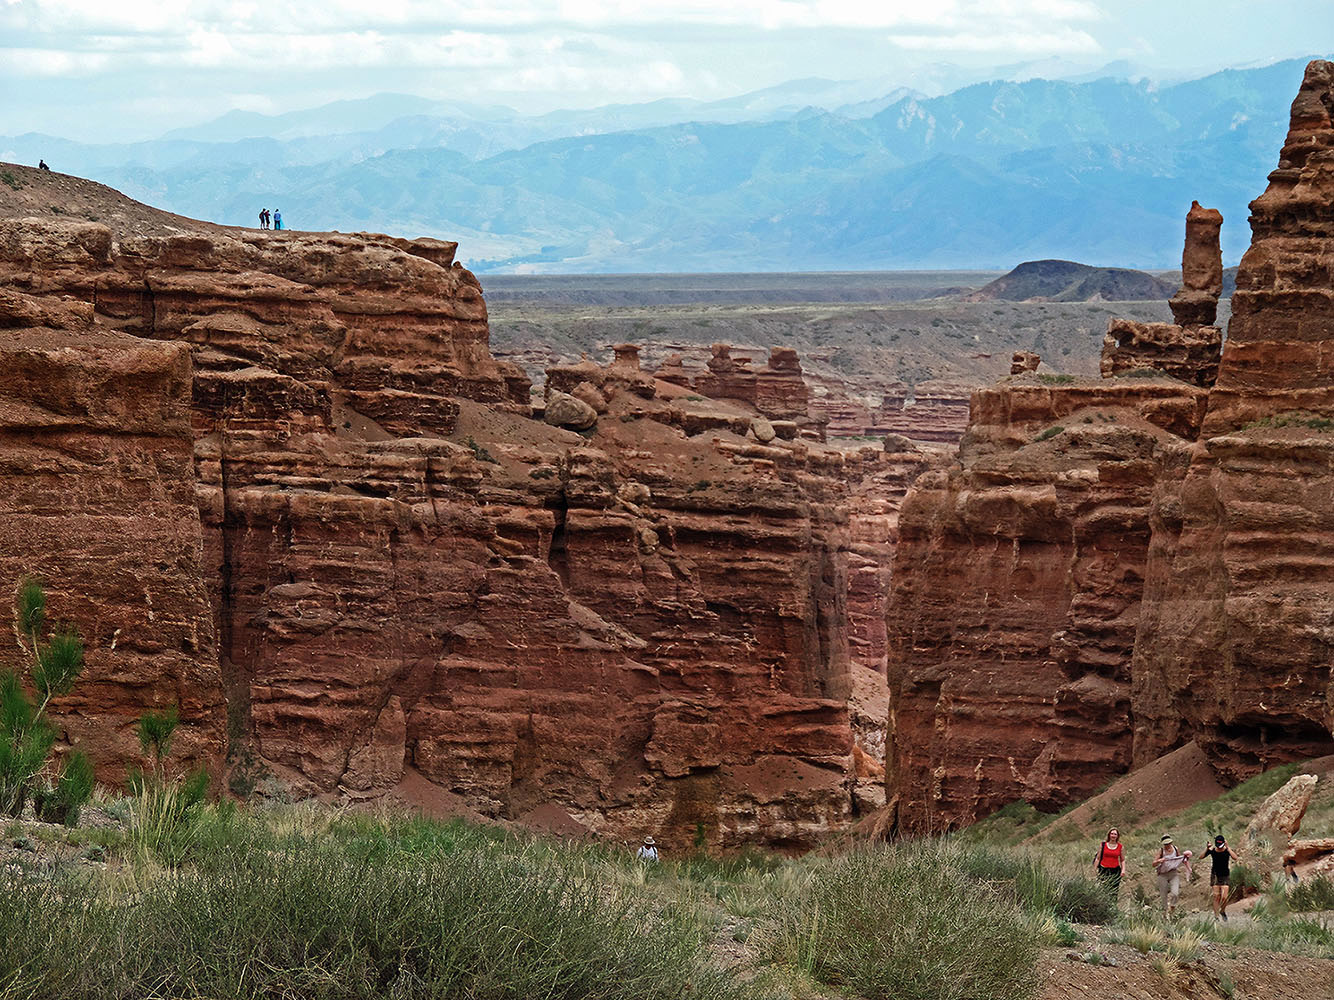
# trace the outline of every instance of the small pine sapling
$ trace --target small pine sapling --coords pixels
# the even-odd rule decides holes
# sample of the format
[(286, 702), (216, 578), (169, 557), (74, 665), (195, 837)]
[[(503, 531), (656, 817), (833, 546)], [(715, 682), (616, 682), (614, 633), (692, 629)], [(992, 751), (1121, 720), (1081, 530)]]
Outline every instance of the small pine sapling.
[(149, 711), (141, 715), (137, 728), (140, 743), (148, 770), (130, 772), (129, 783), (134, 800), (130, 808), (131, 836), (138, 852), (173, 863), (178, 862), (191, 841), (192, 819), (196, 808), (207, 797), (208, 773), (202, 769), (185, 776), (168, 777), (167, 760), (179, 721), (179, 711), (174, 705), (162, 711)]
[(21, 815), (29, 795), (33, 796), (40, 819), (75, 823), (80, 807), (91, 797), (93, 780), (91, 764), (83, 753), (71, 753), (58, 771), (47, 773), (56, 735), (46, 718), (47, 708), (54, 697), (70, 693), (84, 666), (84, 646), (77, 632), (68, 625), (47, 629), (47, 596), (43, 585), (28, 576), (19, 582), (16, 599), (15, 634), (27, 663), (27, 674), (38, 699), (34, 705), (18, 671), (0, 671), (0, 810), (12, 816)]

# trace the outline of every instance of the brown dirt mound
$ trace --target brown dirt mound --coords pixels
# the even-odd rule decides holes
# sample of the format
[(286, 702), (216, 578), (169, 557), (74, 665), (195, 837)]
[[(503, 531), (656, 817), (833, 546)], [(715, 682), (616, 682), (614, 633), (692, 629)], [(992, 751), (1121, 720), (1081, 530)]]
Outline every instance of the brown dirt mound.
[(1074, 809), (1060, 821), (1030, 838), (1028, 842), (1041, 843), (1057, 826), (1066, 831), (1071, 824), (1086, 834), (1102, 833), (1108, 825), (1135, 823), (1141, 827), (1195, 804), (1221, 795), (1227, 790), (1219, 782), (1203, 750), (1192, 742), (1115, 781), (1103, 791)]
[(46, 171), (0, 161), (0, 218), (64, 218), (98, 222), (109, 227), (117, 239), (132, 235), (155, 236), (192, 232), (227, 232), (235, 229), (180, 216), (144, 205), (109, 187), (89, 180), (53, 171)]

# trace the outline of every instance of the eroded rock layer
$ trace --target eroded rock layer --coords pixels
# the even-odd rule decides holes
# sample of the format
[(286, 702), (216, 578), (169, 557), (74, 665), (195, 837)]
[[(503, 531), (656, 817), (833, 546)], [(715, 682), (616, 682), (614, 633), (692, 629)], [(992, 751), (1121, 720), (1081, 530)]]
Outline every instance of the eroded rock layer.
[[(76, 623), (88, 647), (85, 671), (73, 693), (57, 701), (52, 712), (61, 743), (88, 751), (105, 780), (117, 780), (140, 761), (135, 722), (146, 708), (178, 704), (183, 722), (174, 746), (182, 763), (214, 763), (220, 758), (225, 715), (212, 611), (200, 571), (200, 521), (196, 506), (190, 426), (190, 359), (185, 347), (87, 330), (92, 311), (80, 303), (48, 302), (10, 291), (0, 293), (0, 586), (10, 621), (17, 582), (28, 574), (46, 583), (52, 620)], [(16, 666), (17, 650), (10, 639), (5, 666)]]
[(1085, 796), (1127, 767), (1131, 758), (1131, 654), (1140, 610), (1151, 498), (1167, 457), (1198, 429), (1205, 393), (1169, 380), (1118, 380), (1049, 387), (1024, 374), (973, 396), (971, 424), (953, 470), (922, 475), (903, 505), (888, 622), (893, 741), (887, 794), (897, 800), (899, 825), (911, 830), (946, 829), (974, 821), (1019, 797), (1047, 809)]
[(1334, 434), (1334, 273), (1334, 63), (1313, 62), (1292, 108), (1291, 128), (1266, 192), (1251, 204), (1253, 241), (1240, 266), (1227, 344), (1199, 443), (1178, 475), (1165, 479), (1155, 504), (1155, 532), (1147, 586), (1152, 601), (1142, 622), (1135, 655), (1136, 711), (1135, 757), (1142, 761), (1188, 737), (1205, 746), (1231, 778), (1281, 761), (1331, 752), (1334, 717), (1329, 706), (1334, 610), (1334, 563), (1327, 541), (1334, 533)]
[(889, 616), (889, 672), (894, 741), (886, 782), (901, 827), (923, 831), (965, 824), (1018, 797), (1049, 807), (1079, 798), (1131, 764), (1142, 765), (1193, 739), (1229, 782), (1284, 761), (1332, 752), (1330, 703), (1334, 568), (1325, 539), (1334, 534), (1334, 380), (1329, 361), (1334, 352), (1334, 64), (1313, 62), (1293, 106), (1291, 130), (1267, 191), (1252, 204), (1253, 243), (1241, 264), (1227, 343), (1217, 363), (1218, 331), (1209, 324), (1221, 285), (1216, 214), (1194, 205), (1188, 218), (1182, 289), (1172, 304), (1181, 325), (1110, 324), (1101, 383), (1041, 384), (1022, 374), (975, 394), (957, 468), (921, 477), (903, 505)]
[[(466, 808), (518, 820), (557, 806), (586, 829), (619, 836), (649, 832), (670, 844), (803, 846), (881, 800), (885, 724), (853, 711), (849, 623), (854, 623), (863, 705), (883, 704), (883, 589), (898, 502), (928, 457), (867, 447), (845, 452), (820, 444), (796, 354), (778, 349), (757, 373), (740, 370), (720, 347), (713, 377), (722, 402), (640, 372), (634, 345), (620, 345), (609, 367), (589, 362), (550, 372), (544, 421), (530, 418), (528, 379), (489, 357), (485, 305), (474, 277), (452, 262), (452, 244), (381, 237), (204, 231), (171, 235), (120, 234), (93, 223), (0, 222), (7, 325), (58, 327), (86, 366), (107, 365), (73, 419), (83, 453), (46, 445), (54, 476), (72, 478), (66, 506), (43, 510), (11, 475), (18, 524), (39, 515), (72, 539), (96, 527), (133, 568), (97, 580), (76, 617), (91, 622), (94, 671), (84, 700), (61, 705), (67, 718), (96, 703), (135, 715), (147, 703), (181, 702), (194, 728), (192, 754), (217, 759), (229, 711), (231, 738), (244, 737), (294, 790), (366, 797), (425, 779)], [(135, 635), (144, 681), (121, 674), (96, 688), (112, 662), (108, 629), (135, 622), (158, 615)], [(78, 380), (54, 345), (30, 376), (51, 391)], [(70, 560), (36, 558), (14, 535), (0, 542), (5, 558), (58, 576)], [(166, 575), (146, 612), (125, 574)], [(15, 409), (11, 423), (26, 435), (61, 407), (44, 402), (40, 411)], [(41, 458), (13, 448), (5, 457), (32, 467)], [(568, 400), (577, 418), (555, 418), (554, 400)], [(132, 510), (146, 518), (141, 528), (112, 521)], [(110, 724), (122, 746), (127, 719)]]

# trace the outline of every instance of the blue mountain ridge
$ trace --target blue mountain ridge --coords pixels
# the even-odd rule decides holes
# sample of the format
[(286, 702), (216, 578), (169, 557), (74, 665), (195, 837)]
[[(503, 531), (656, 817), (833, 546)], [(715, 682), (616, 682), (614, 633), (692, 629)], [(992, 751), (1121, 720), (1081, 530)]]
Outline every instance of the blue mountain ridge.
[[(223, 142), (200, 127), (142, 143), (96, 147), (34, 135), (0, 138), (0, 158), (47, 159), (57, 169), (83, 174), (174, 213), (250, 226), (261, 206), (280, 207), (292, 227), (437, 235), (460, 240), (463, 259), (480, 271), (533, 270), (583, 272), (858, 270), (901, 268), (1007, 268), (1022, 259), (1069, 258), (1105, 265), (1166, 269), (1179, 262), (1184, 213), (1193, 198), (1224, 212), (1224, 257), (1235, 262), (1249, 241), (1247, 203), (1264, 188), (1306, 60), (1293, 60), (1258, 69), (1230, 70), (1164, 88), (1118, 79), (978, 83), (932, 99), (908, 92), (864, 117), (812, 107), (775, 111), (773, 98), (718, 102), (721, 121), (670, 120), (708, 107), (685, 101), (607, 108), (602, 125), (664, 116), (662, 125), (601, 131), (595, 112), (559, 112), (527, 119), (506, 109), (440, 105), (395, 95), (355, 105), (351, 120), (366, 129), (319, 134), (324, 110), (271, 118), (236, 113), (219, 120)], [(768, 109), (754, 121), (730, 121), (746, 106)], [(244, 138), (256, 120), (275, 135)]]

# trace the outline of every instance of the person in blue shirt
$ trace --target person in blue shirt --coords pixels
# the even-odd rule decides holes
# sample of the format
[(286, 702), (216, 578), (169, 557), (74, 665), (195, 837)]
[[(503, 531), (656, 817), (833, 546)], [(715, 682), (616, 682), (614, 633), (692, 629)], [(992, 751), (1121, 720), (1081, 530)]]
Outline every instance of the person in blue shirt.
[(280, 210), (275, 209), (273, 213), (273, 228), (276, 230), (281, 230), (284, 228)]

